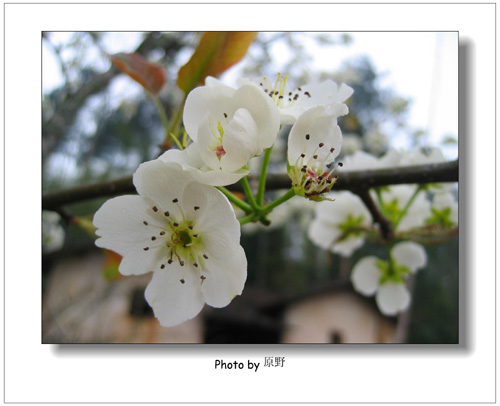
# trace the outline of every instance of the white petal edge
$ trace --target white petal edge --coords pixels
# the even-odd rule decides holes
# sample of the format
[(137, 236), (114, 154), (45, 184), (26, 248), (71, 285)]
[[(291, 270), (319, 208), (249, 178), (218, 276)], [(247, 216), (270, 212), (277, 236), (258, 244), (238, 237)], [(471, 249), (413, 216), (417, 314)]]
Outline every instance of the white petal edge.
[(242, 293), (247, 277), (247, 259), (243, 249), (240, 245), (232, 257), (227, 257), (218, 260), (214, 258), (210, 258), (204, 262), (204, 267), (203, 272), (206, 272), (206, 278), (203, 282), (201, 287), (206, 303), (212, 307), (219, 308), (227, 306), (234, 298)]
[(373, 256), (367, 256), (358, 261), (355, 265), (351, 273), (351, 281), (356, 291), (366, 296), (372, 296), (377, 290), (379, 286), (379, 281), (381, 274), (381, 272), (376, 265), (376, 261), (380, 259), (374, 256)]
[(395, 244), (391, 251), (391, 255), (394, 260), (399, 264), (406, 266), (413, 272), (425, 266), (427, 262), (427, 257), (426, 252), (423, 246), (419, 244), (412, 241), (406, 241)]
[(195, 269), (192, 269), (190, 263), (183, 267), (176, 263), (174, 263), (163, 270), (155, 271), (152, 278), (145, 291), (145, 298), (152, 308), (161, 325), (165, 327), (175, 326), (195, 317), (202, 309), (205, 304), (201, 290), (201, 282)]
[(379, 287), (376, 296), (376, 302), (379, 309), (385, 316), (393, 316), (407, 309), (410, 303), (410, 294), (403, 283), (388, 282)]

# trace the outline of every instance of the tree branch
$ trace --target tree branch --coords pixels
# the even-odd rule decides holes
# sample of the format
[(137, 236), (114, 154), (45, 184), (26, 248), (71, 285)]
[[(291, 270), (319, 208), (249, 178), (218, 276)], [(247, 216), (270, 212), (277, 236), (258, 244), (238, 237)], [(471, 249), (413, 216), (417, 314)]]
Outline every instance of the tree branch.
[[(345, 171), (339, 174), (339, 178), (332, 190), (348, 190), (354, 192), (380, 186), (400, 184), (418, 184), (452, 182), (458, 182), (458, 160), (443, 163), (395, 168), (369, 171)], [(115, 180), (102, 182), (91, 185), (81, 186), (44, 195), (42, 199), (42, 209), (47, 210), (54, 210), (61, 206), (86, 200), (102, 197), (136, 193), (131, 176)], [(266, 190), (290, 189), (291, 185), (290, 180), (287, 174), (268, 174), (266, 181)], [(242, 191), (242, 186), (238, 183), (227, 187), (231, 191)]]
[(352, 190), (362, 201), (370, 212), (372, 216), (374, 222), (379, 224), (382, 237), (387, 241), (393, 238), (394, 236), (393, 224), (384, 216), (382, 214), (370, 195), (369, 193), (369, 189), (365, 188), (360, 188)]

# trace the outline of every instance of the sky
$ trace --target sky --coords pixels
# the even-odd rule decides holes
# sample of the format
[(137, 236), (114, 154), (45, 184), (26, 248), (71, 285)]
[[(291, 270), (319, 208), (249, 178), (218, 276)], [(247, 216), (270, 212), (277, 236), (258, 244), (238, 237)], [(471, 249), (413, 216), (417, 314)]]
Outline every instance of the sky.
[[(333, 71), (340, 69), (343, 63), (361, 55), (369, 55), (378, 72), (384, 73), (381, 83), (385, 87), (392, 88), (398, 95), (410, 98), (412, 102), (408, 119), (410, 126), (425, 129), (428, 135), (425, 143), (437, 146), (447, 134), (457, 137), (458, 131), (458, 32), (354, 32), (349, 33), (353, 40), (349, 46), (336, 46), (329, 49), (318, 45), (312, 41), (307, 46), (308, 53), (314, 55), (310, 65), (316, 69), (324, 68)], [(62, 83), (63, 79), (52, 51), (44, 45), (43, 60), (43, 90), (48, 91)], [(131, 51), (135, 48), (138, 38), (134, 32), (114, 33), (108, 35), (103, 47), (110, 53)], [(448, 159), (455, 159), (457, 155), (456, 146), (446, 149), (445, 154)], [(56, 33), (63, 39), (66, 33)], [(279, 59), (279, 46), (276, 53)]]

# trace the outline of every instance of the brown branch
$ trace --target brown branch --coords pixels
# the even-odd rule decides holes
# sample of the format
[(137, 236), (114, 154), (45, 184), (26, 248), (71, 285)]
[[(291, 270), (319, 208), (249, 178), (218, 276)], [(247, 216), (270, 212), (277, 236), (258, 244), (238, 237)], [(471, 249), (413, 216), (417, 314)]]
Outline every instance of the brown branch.
[[(426, 165), (402, 167), (380, 170), (343, 172), (339, 174), (339, 178), (335, 185), (333, 190), (349, 190), (354, 192), (380, 186), (400, 184), (418, 184), (452, 182), (458, 182), (458, 160), (444, 163)], [(42, 196), (42, 208), (46, 210), (54, 210), (60, 206), (94, 198), (135, 193), (135, 189), (132, 182), (132, 176), (119, 179), (97, 183), (92, 185), (82, 186), (52, 193)], [(291, 184), (287, 174), (268, 174), (266, 180), (266, 190), (290, 189)], [(241, 185), (239, 183), (226, 187), (232, 191), (242, 191)]]
[(394, 236), (393, 224), (384, 216), (382, 214), (370, 195), (368, 188), (360, 188), (352, 190), (363, 202), (371, 214), (374, 222), (379, 224), (381, 234), (384, 240), (387, 241), (393, 238)]

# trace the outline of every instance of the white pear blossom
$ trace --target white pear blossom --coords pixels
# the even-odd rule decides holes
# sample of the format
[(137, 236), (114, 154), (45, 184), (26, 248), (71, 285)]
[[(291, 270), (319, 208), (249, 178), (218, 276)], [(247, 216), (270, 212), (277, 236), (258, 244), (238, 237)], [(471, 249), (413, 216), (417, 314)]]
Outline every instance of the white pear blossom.
[(140, 165), (132, 178), (139, 196), (121, 196), (108, 200), (94, 215), (94, 224), (97, 228), (96, 234), (100, 237), (96, 241), (97, 246), (115, 251), (123, 257), (118, 270), (125, 275), (138, 275), (153, 271), (153, 276), (144, 295), (162, 326), (174, 326), (194, 317), (200, 312), (205, 303), (214, 307), (225, 307), (237, 295), (241, 294), (246, 279), (247, 269), (246, 256), (240, 244), (240, 225), (228, 200), (215, 188), (195, 182), (177, 163), (167, 163), (157, 159)]
[(356, 291), (366, 296), (374, 296), (379, 309), (384, 315), (393, 316), (402, 311), (406, 310), (410, 303), (410, 294), (405, 285), (405, 279), (409, 276), (425, 266), (427, 262), (427, 257), (424, 248), (416, 242), (406, 241), (396, 244), (391, 250), (391, 259), (387, 261), (378, 258), (374, 256), (367, 256), (358, 261), (354, 267), (351, 274), (351, 281)]
[(444, 226), (452, 226), (458, 224), (458, 204), (454, 197), (452, 193), (446, 192), (438, 192), (433, 196), (432, 204), (430, 209), (432, 213), (426, 220), (427, 223), (436, 223), (440, 224)]
[(307, 84), (299, 87), (293, 90), (287, 86), (287, 76), (282, 76), (278, 74), (276, 79), (272, 81), (266, 77), (254, 80), (246, 79), (239, 79), (237, 82), (239, 86), (250, 83), (254, 83), (263, 89), (265, 93), (269, 95), (279, 108), (281, 119), (281, 124), (293, 124), (299, 116), (310, 108), (320, 105), (325, 105), (338, 103), (342, 103), (348, 99), (353, 93), (353, 89), (347, 85), (343, 83), (339, 86), (334, 81), (329, 79), (321, 82)]
[(61, 224), (61, 217), (58, 213), (50, 211), (42, 211), (42, 249), (43, 253), (51, 253), (59, 250), (63, 247), (65, 238), (65, 232)]
[(249, 160), (273, 145), (280, 127), (279, 112), (274, 102), (257, 86), (248, 84), (235, 89), (224, 84), (216, 79), (209, 77), (206, 81), (206, 85), (198, 87), (191, 91), (186, 100), (183, 117), (184, 126), (187, 133), (196, 145), (182, 151), (170, 150), (163, 154), (161, 159), (168, 162), (177, 162), (197, 180), (203, 183), (215, 186), (223, 186), (234, 183), (249, 173), (246, 167)]
[(348, 113), (347, 105), (336, 103), (335, 104), (315, 106), (300, 115), (290, 131), (288, 141), (288, 173), (296, 194), (314, 200), (325, 200), (320, 195), (329, 192), (337, 178), (333, 176), (334, 167), (333, 162), (340, 152), (342, 144), (342, 136), (340, 128), (337, 123), (337, 118)]
[(340, 192), (332, 192), (326, 196), (334, 202), (328, 201), (320, 202), (316, 204), (315, 217), (308, 230), (308, 236), (314, 244), (322, 248), (344, 256), (350, 256), (352, 252), (362, 246), (364, 242), (364, 238), (359, 228), (370, 226), (372, 222), (372, 216), (359, 197), (347, 191)]

